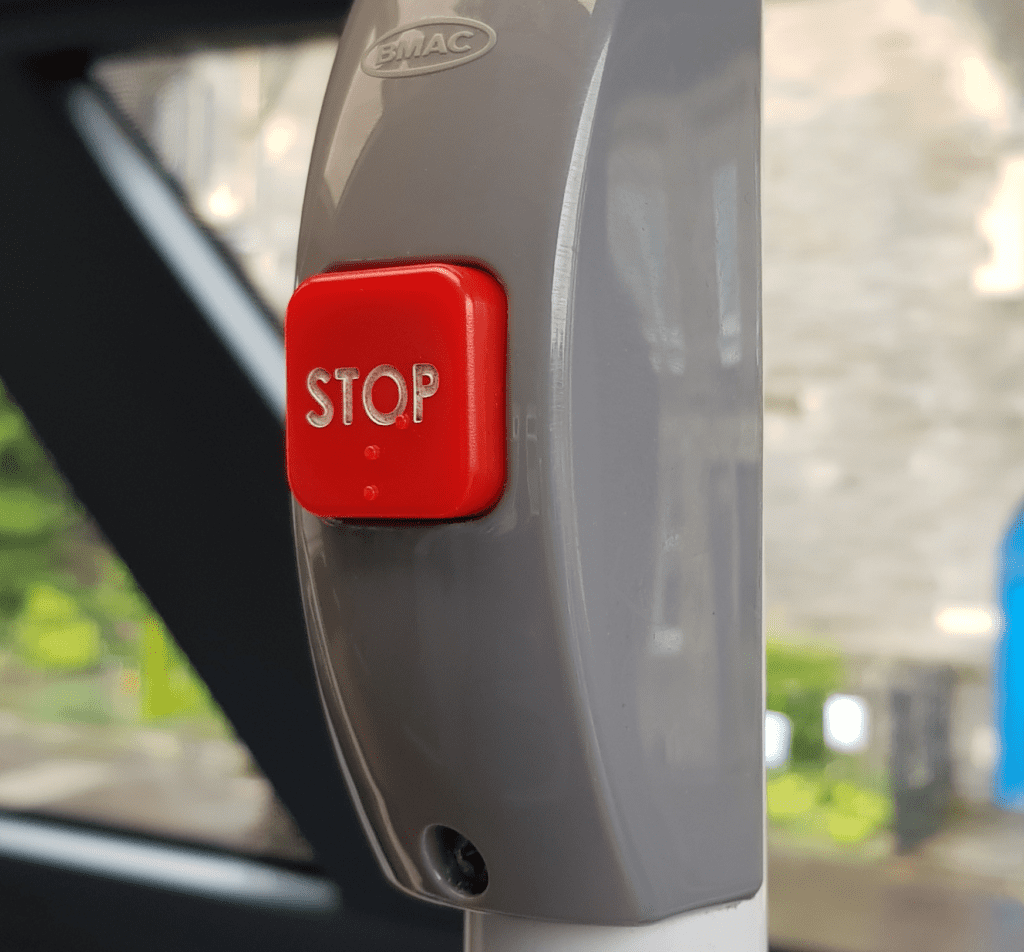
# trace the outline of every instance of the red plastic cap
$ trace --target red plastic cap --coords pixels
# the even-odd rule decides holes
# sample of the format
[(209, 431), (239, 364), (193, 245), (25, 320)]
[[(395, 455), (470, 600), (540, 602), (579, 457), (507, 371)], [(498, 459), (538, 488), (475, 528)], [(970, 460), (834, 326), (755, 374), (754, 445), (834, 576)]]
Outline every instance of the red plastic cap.
[(318, 516), (335, 518), (440, 520), (474, 516), (492, 507), (500, 497), (506, 479), (505, 391), (507, 301), (502, 287), (492, 276), (474, 268), (441, 263), (319, 274), (302, 283), (288, 305), (285, 328), (287, 375), (286, 439), (288, 478), (293, 493), (303, 507)]

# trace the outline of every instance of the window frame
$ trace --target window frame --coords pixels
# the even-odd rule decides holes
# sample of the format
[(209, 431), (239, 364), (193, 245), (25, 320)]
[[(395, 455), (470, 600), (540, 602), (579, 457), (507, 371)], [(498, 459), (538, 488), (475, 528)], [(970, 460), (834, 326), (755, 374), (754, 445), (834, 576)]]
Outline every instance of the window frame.
[[(70, 865), (11, 848), (13, 824), (29, 823), (38, 835), (103, 837), (114, 854), (157, 839), (0, 813), (0, 906), (16, 943), (25, 948), (137, 948), (140, 939), (159, 948), (281, 948), (300, 938), (307, 949), (345, 941), (370, 949), (457, 949), (461, 942), (461, 915), (405, 898), (383, 880), (352, 805), (321, 712), (307, 645), (294, 559), (280, 422), (211, 320), (113, 189), (71, 121), (69, 93), (88, 81), (88, 66), (100, 56), (275, 43), (338, 32), (347, 2), (258, 0), (245, 6), (223, 0), (42, 2), (0, 1), (0, 113), (8, 146), (0, 150), (0, 217), (5, 222), (0, 280), (9, 319), (0, 323), (0, 375), (64, 476), (131, 570), (315, 849), (321, 869), (295, 871), (313, 883), (337, 883), (342, 900), (313, 909), (141, 880), (135, 870)], [(194, 218), (178, 190), (182, 210), (206, 246), (265, 315), (265, 308), (223, 246)], [(162, 842), (181, 859), (218, 852)], [(135, 137), (136, 147), (173, 191), (148, 148)]]

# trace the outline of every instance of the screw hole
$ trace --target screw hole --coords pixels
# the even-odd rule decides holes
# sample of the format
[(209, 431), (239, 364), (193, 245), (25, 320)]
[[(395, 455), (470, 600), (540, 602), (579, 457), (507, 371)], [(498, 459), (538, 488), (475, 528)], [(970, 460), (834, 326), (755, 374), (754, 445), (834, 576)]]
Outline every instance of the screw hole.
[(426, 831), (425, 842), (428, 857), (445, 884), (460, 895), (470, 897), (478, 896), (486, 890), (489, 878), (486, 865), (480, 853), (470, 840), (452, 828), (437, 824)]

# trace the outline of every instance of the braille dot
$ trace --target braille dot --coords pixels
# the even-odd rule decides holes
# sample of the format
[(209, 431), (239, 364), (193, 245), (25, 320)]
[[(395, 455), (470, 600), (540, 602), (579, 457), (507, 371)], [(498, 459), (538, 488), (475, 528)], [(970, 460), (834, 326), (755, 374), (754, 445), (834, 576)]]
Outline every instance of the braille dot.
[(374, 501), (379, 495), (378, 487), (374, 485), (368, 485), (364, 488), (363, 493), (364, 499), (368, 501)]
[(379, 446), (375, 445), (368, 445), (364, 451), (365, 458), (369, 460), (375, 460), (379, 458), (381, 454), (381, 450)]

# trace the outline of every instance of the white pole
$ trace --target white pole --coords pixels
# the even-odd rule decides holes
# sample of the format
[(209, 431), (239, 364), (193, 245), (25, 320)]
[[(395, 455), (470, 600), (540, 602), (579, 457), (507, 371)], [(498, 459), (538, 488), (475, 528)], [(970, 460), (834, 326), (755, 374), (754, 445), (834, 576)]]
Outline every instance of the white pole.
[(763, 885), (754, 897), (743, 902), (686, 913), (647, 925), (630, 927), (577, 925), (539, 921), (495, 914), (465, 912), (464, 952), (765, 952), (767, 945), (767, 920), (766, 891)]

